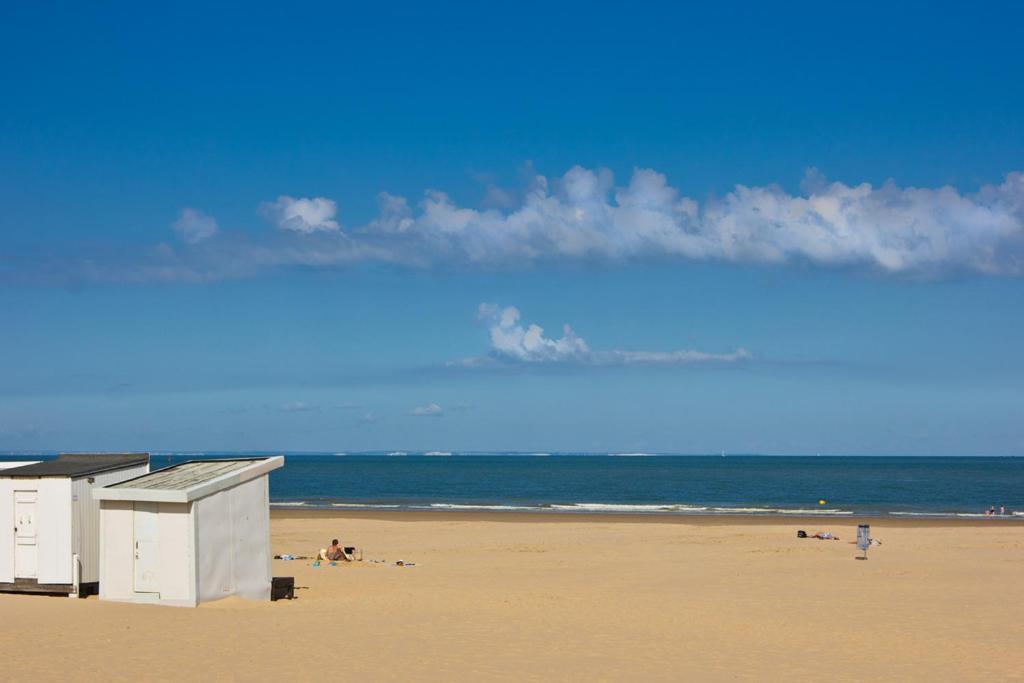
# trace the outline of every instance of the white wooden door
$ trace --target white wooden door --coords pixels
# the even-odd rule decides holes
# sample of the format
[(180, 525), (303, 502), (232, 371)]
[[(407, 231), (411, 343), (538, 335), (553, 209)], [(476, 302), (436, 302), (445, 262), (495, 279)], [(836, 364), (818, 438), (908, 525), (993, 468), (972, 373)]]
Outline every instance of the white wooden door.
[(36, 511), (37, 491), (14, 491), (15, 518), (15, 578), (26, 578), (33, 579), (37, 578), (37, 567), (38, 559), (36, 525)]
[(157, 503), (138, 502), (134, 503), (134, 535), (135, 539), (134, 560), (134, 592), (153, 593), (159, 592), (158, 529)]

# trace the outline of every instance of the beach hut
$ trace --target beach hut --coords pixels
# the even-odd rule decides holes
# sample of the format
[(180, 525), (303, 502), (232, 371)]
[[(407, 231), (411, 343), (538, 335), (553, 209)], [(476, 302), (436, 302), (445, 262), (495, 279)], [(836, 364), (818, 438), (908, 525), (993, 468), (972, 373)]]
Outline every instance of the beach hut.
[(271, 554), (269, 532), (269, 472), (284, 465), (283, 456), (270, 457), (197, 460), (179, 464), (127, 481), (93, 491), (101, 506), (100, 599), (188, 606), (233, 595), (269, 601), (271, 590)]
[(91, 489), (125, 480), (149, 472), (149, 455), (144, 453), (62, 454), (55, 459), (0, 468), (0, 591), (8, 591), (83, 595), (95, 593), (99, 579), (99, 505), (91, 495)]

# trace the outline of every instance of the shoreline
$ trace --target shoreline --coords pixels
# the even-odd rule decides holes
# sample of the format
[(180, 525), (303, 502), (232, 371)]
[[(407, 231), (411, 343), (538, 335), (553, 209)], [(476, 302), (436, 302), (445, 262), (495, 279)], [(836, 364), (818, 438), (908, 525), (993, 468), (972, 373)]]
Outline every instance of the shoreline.
[(884, 516), (876, 515), (809, 515), (758, 513), (754, 514), (732, 513), (727, 514), (619, 513), (567, 512), (553, 511), (485, 511), (440, 509), (436, 510), (377, 510), (277, 507), (271, 506), (271, 520), (332, 519), (371, 520), (405, 522), (432, 522), (443, 521), (565, 524), (563, 523), (664, 524), (699, 526), (772, 526), (801, 524), (806, 526), (856, 524), (864, 523), (892, 528), (985, 527), (994, 524), (1009, 524), (1015, 527), (1024, 526), (1024, 517), (1008, 515), (976, 518)]

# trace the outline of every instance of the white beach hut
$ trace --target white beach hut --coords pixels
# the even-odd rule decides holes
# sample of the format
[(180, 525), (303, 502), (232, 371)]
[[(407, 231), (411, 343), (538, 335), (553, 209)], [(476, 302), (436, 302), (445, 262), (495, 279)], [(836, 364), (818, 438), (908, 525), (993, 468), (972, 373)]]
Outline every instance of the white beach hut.
[(101, 505), (100, 600), (158, 603), (177, 606), (191, 606), (233, 595), (269, 601), (271, 589), (271, 554), (269, 532), (269, 472), (284, 465), (283, 456), (190, 461), (92, 492)]
[(149, 454), (62, 454), (55, 459), (0, 468), (0, 591), (79, 594), (95, 593), (99, 576), (99, 504), (91, 496), (91, 489), (129, 479), (148, 472)]

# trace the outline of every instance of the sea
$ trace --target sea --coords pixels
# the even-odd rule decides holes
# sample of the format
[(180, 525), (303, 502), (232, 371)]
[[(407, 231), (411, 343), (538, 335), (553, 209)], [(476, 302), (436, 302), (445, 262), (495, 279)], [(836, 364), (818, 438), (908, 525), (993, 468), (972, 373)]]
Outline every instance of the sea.
[[(1004, 507), (1007, 515), (1024, 516), (1024, 457), (767, 456), (751, 455), (675, 455), (632, 453), (468, 453), (391, 451), (368, 453), (285, 453), (286, 465), (270, 475), (271, 504), (283, 508), (312, 508), (385, 510), (455, 510), (682, 515), (756, 515), (779, 514), (837, 516), (862, 515), (982, 517), (989, 507)], [(153, 453), (151, 459), (152, 470), (197, 458), (238, 457), (239, 453)], [(0, 454), (0, 460), (16, 459)]]

